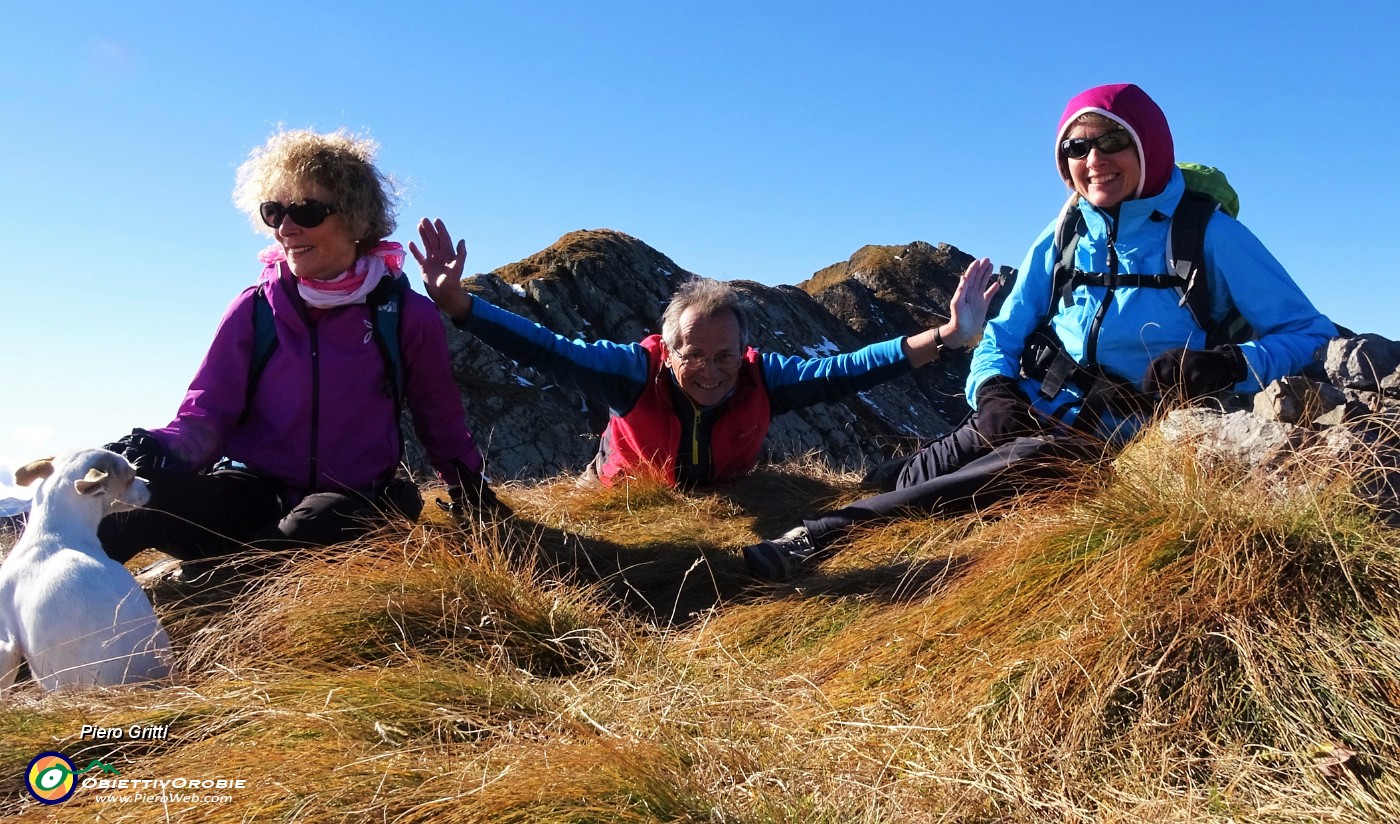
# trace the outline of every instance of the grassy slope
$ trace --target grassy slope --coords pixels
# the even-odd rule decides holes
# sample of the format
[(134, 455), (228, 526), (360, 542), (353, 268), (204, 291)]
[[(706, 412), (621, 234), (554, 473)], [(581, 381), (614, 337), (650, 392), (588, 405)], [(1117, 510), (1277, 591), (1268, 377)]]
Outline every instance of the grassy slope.
[[(744, 577), (736, 551), (756, 534), (776, 534), (808, 507), (856, 495), (850, 480), (792, 469), (768, 472), (714, 493), (687, 497), (659, 488), (604, 492), (563, 481), (505, 491), (522, 522), (509, 532), (467, 534), (438, 522), (302, 558), (279, 577), (222, 609), (162, 606), (186, 671), (176, 687), (45, 698), (23, 688), (0, 703), (0, 813), (35, 820), (223, 821), (581, 822), (1238, 821), (1400, 821), (1400, 538), (1351, 501), (1349, 473), (1311, 465), (1283, 484), (1202, 467), (1189, 452), (1148, 438), (1080, 486), (978, 515), (905, 521), (856, 533), (838, 556), (794, 586), (760, 587)], [(101, 803), (86, 789), (60, 807), (43, 808), (22, 796), (22, 770), (38, 751), (63, 750), (82, 767), (100, 757), (128, 778), (227, 777), (247, 780), (227, 804)], [(169, 724), (167, 742), (77, 742), (80, 725)]]

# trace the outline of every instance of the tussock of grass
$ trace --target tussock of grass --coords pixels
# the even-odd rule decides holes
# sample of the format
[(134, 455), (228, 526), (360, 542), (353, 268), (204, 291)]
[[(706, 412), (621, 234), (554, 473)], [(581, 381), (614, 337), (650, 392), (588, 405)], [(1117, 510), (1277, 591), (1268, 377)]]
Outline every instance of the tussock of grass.
[(653, 822), (711, 822), (713, 804), (690, 777), (690, 757), (659, 745), (606, 742), (567, 743), (504, 754), (513, 766), (474, 778), (477, 792), (407, 810), (401, 820), (415, 822), (499, 822), (503, 824), (649, 824)]
[[(984, 642), (999, 645), (991, 659), (1006, 661), (975, 716), (977, 731), (970, 767), (979, 774), (1014, 776), (1018, 793), (1061, 798), (1061, 806), (1089, 815), (1098, 793), (1131, 780), (1144, 785), (1139, 793), (1186, 797), (1206, 791), (1253, 800), (1305, 786), (1325, 797), (1340, 797), (1364, 811), (1381, 794), (1395, 796), (1394, 771), (1400, 736), (1394, 698), (1397, 669), (1395, 638), (1400, 561), (1394, 534), (1359, 519), (1344, 487), (1327, 481), (1333, 474), (1315, 466), (1322, 481), (1284, 491), (1226, 469), (1203, 475), (1195, 462), (1148, 438), (1120, 458), (1114, 480), (1100, 494), (1064, 512), (1047, 512), (1032, 544), (1016, 547), (1007, 586), (982, 588), (975, 613)], [(1344, 749), (1358, 754), (1325, 780), (1312, 766), (1319, 753)]]
[[(1361, 452), (1303, 453), (1288, 471), (1267, 477), (1213, 461), (1149, 435), (1082, 481), (966, 516), (909, 519), (852, 533), (838, 555), (790, 586), (757, 585), (743, 577), (738, 548), (790, 526), (802, 512), (859, 496), (853, 477), (784, 469), (692, 495), (647, 486), (605, 491), (565, 481), (508, 489), (521, 525), (469, 534), (440, 522), (297, 558), (257, 588), (215, 611), (165, 606), (185, 675), (176, 687), (48, 697), (21, 688), (0, 703), (0, 774), (15, 776), (42, 749), (111, 762), (127, 777), (228, 776), (250, 782), (231, 802), (170, 810), (198, 821), (709, 822), (756, 824), (937, 821), (1387, 821), (1400, 815), (1400, 538), (1358, 496), (1375, 477)], [(153, 804), (112, 804), (83, 789), (62, 810), (77, 818), (143, 822), (165, 813)], [(79, 725), (169, 724), (168, 741), (76, 741)], [(47, 815), (14, 784), (0, 785), (0, 814)]]
[(190, 660), (197, 665), (217, 663), (234, 669), (268, 659), (296, 668), (383, 666), (424, 656), (460, 662), (500, 659), (528, 671), (554, 675), (589, 665), (608, 650), (605, 610), (584, 590), (541, 579), (531, 555), (510, 559), (507, 548), (494, 540), (463, 544), (449, 538), (455, 532), (418, 528), (394, 544), (383, 538), (303, 554), (235, 606), (226, 625), (217, 633), (207, 633), (194, 644)]

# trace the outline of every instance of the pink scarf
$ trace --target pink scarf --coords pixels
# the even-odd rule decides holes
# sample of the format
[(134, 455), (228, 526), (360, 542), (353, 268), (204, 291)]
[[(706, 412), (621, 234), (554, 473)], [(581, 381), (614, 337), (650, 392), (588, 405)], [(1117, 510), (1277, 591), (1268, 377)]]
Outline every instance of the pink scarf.
[[(323, 280), (296, 279), (299, 293), (308, 305), (321, 309), (364, 303), (367, 296), (384, 277), (392, 277), (401, 270), (405, 257), (402, 245), (391, 241), (381, 241), (366, 254), (360, 256), (349, 269), (334, 278)], [(286, 259), (281, 245), (273, 245), (259, 253), (259, 260), (265, 264), (264, 279), (275, 278), (278, 268)]]

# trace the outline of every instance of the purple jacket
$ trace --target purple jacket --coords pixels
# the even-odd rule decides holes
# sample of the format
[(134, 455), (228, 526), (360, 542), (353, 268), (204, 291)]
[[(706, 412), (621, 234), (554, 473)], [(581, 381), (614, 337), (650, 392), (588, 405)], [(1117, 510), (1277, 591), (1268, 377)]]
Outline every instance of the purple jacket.
[[(247, 396), (254, 332), (254, 286), (243, 291), (229, 307), (172, 423), (152, 432), (188, 469), (205, 469), (224, 456), (283, 483), (297, 496), (319, 491), (366, 490), (391, 478), (401, 458), (402, 446), (385, 360), (371, 333), (369, 307), (359, 304), (325, 310), (314, 323), (307, 323), (307, 311), (285, 262), (266, 268), (263, 278), (278, 340), (250, 400)], [(431, 462), (449, 483), (457, 483), (454, 461), (480, 472), (483, 460), (466, 423), (462, 399), (454, 381), (442, 321), (431, 300), (405, 288), (400, 335), (406, 405)]]

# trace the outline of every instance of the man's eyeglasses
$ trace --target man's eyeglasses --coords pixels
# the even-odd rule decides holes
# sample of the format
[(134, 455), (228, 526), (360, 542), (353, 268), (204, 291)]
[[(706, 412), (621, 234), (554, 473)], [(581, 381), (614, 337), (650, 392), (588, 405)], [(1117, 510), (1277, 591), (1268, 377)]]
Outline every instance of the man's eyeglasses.
[(717, 367), (724, 370), (732, 369), (738, 366), (742, 359), (740, 355), (733, 353), (722, 353), (714, 356), (692, 355), (684, 355), (672, 352), (674, 356), (686, 370), (700, 370), (708, 363), (712, 363)]
[(1116, 129), (1105, 133), (1093, 138), (1072, 138), (1062, 141), (1060, 148), (1062, 154), (1071, 159), (1082, 159), (1088, 156), (1091, 149), (1097, 148), (1101, 154), (1113, 154), (1124, 150), (1133, 145), (1132, 140), (1128, 132), (1123, 129)]
[(334, 207), (313, 198), (284, 205), (276, 201), (267, 201), (260, 204), (259, 211), (261, 218), (266, 225), (275, 229), (279, 228), (285, 218), (289, 217), (301, 228), (314, 228), (320, 225), (326, 217), (337, 212)]

